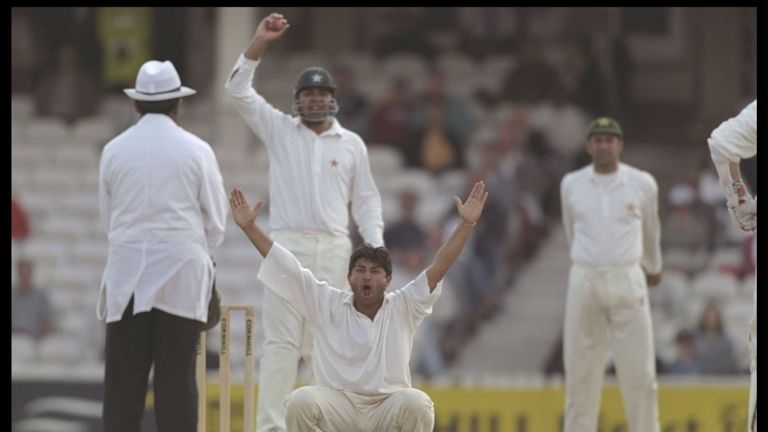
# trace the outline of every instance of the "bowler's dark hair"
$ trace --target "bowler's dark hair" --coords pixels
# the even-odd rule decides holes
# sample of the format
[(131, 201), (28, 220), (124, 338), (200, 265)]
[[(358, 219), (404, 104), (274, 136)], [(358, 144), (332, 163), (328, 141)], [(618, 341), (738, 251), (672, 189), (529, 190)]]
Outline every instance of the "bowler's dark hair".
[(142, 101), (136, 100), (135, 103), (137, 111), (142, 115), (149, 113), (170, 115), (178, 106), (180, 102), (181, 98), (176, 98), (172, 99), (159, 101)]
[(354, 250), (350, 258), (348, 275), (351, 275), (353, 269), (359, 259), (366, 259), (374, 263), (383, 268), (387, 276), (391, 276), (392, 272), (392, 265), (389, 251), (384, 246), (374, 247), (368, 243), (364, 243)]

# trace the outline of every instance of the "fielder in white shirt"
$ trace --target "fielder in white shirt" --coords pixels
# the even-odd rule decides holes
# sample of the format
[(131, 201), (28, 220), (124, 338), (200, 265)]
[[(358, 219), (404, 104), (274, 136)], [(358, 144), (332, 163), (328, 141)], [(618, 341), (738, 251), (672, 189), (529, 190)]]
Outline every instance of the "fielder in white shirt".
[(562, 218), (573, 264), (570, 271), (564, 322), (564, 357), (566, 392), (564, 432), (592, 432), (596, 431), (605, 364), (606, 349), (611, 348), (630, 432), (659, 432), (655, 354), (647, 287), (660, 283), (662, 266), (657, 183), (650, 174), (619, 162), (619, 156), (623, 146), (623, 135), (619, 122), (602, 116), (591, 123), (587, 133), (586, 149), (592, 159), (592, 164), (566, 175), (561, 182)]
[[(383, 246), (383, 221), (381, 213), (381, 198), (371, 175), (366, 146), (358, 135), (342, 127), (334, 117), (338, 109), (334, 96), (335, 87), (331, 77), (324, 68), (309, 67), (299, 75), (294, 90), (294, 116), (286, 115), (272, 106), (251, 87), (254, 73), (269, 43), (281, 37), (289, 27), (282, 15), (272, 14), (260, 23), (250, 44), (237, 61), (226, 87), (243, 119), (264, 144), (269, 156), (269, 194), (272, 200), (270, 215), (271, 237), (294, 254), (300, 262), (318, 278), (339, 289), (348, 289), (344, 272), (352, 247), (348, 229), (350, 208), (363, 240), (374, 246)], [(270, 290), (265, 290), (262, 317), (265, 336), (264, 352), (260, 365), (257, 423), (260, 432), (285, 430), (285, 409), (282, 403), (285, 396), (295, 388), (300, 357), (311, 367), (312, 336), (306, 320), (296, 309)]]
[(196, 347), (201, 329), (208, 318), (208, 303), (211, 296), (214, 273), (212, 254), (223, 241), (227, 214), (227, 199), (216, 158), (209, 144), (183, 129), (177, 122), (182, 97), (193, 95), (195, 91), (182, 85), (173, 63), (152, 60), (145, 63), (138, 72), (135, 89), (125, 90), (141, 116), (138, 122), (106, 145), (101, 156), (99, 178), (99, 197), (101, 214), (108, 234), (109, 250), (98, 302), (98, 317), (107, 321), (103, 415), (105, 431), (140, 431), (150, 369), (154, 365), (153, 376), (157, 429), (163, 431), (193, 431), (197, 426), (197, 388), (195, 380)]
[[(756, 201), (749, 192), (742, 179), (740, 164), (741, 160), (750, 158), (755, 156), (757, 152), (757, 104), (756, 99), (742, 110), (737, 116), (723, 122), (713, 131), (708, 141), (711, 157), (718, 173), (719, 179), (726, 196), (728, 208), (733, 219), (742, 231), (751, 235), (756, 233), (757, 206)], [(750, 325), (749, 344), (751, 359), (750, 365), (751, 379), (748, 414), (748, 431), (753, 432), (757, 430), (756, 392), (757, 382), (757, 350), (756, 287), (755, 285), (753, 308), (753, 318)]]
[(434, 425), (434, 411), (431, 399), (423, 392), (411, 387), (409, 363), (415, 331), (422, 320), (429, 315), (441, 291), (442, 279), (464, 247), (482, 211), (488, 195), (482, 182), (477, 182), (464, 203), (453, 197), (462, 222), (436, 253), (433, 263), (415, 279), (399, 290), (385, 293), (391, 279), (392, 265), (387, 249), (364, 244), (356, 249), (349, 259), (347, 279), (353, 291), (340, 290), (325, 282), (321, 282), (286, 249), (269, 239), (255, 223), (261, 206), (261, 200), (251, 209), (242, 191), (235, 189), (230, 193), (230, 205), (236, 222), (265, 259), (257, 277), (273, 292), (288, 302), (310, 322), (314, 337), (314, 360), (315, 385), (299, 388), (287, 396), (284, 403), (287, 409), (287, 429), (292, 432), (326, 431), (330, 432), (387, 431), (432, 432)]

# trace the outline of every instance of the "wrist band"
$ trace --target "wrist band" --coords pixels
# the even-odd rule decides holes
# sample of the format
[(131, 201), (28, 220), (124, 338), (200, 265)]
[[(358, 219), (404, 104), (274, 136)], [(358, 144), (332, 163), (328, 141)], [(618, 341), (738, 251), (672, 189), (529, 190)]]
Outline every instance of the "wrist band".
[(463, 225), (467, 227), (473, 227), (475, 226), (477, 222), (472, 222), (474, 223), (469, 224), (465, 222)]

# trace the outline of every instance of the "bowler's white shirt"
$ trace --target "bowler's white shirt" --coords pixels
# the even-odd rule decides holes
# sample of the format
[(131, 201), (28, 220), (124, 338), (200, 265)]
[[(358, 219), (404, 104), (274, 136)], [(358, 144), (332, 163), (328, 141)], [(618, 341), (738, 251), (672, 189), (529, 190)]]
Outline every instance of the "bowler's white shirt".
[(353, 293), (331, 287), (325, 282), (319, 282), (310, 271), (302, 267), (292, 254), (275, 242), (261, 265), (258, 276), (259, 280), (285, 300), (308, 320), (313, 330), (313, 369), (316, 385), (341, 390), (363, 396), (378, 396), (411, 387), (409, 363), (415, 332), (420, 322), (431, 313), (433, 305), (440, 295), (442, 282), (430, 293), (425, 271), (400, 290), (386, 293), (382, 306), (372, 320), (353, 307)]
[(647, 273), (656, 274), (662, 270), (662, 260), (660, 246), (660, 227), (658, 213), (658, 188), (655, 180), (651, 174), (620, 162), (613, 184), (602, 187), (592, 164), (568, 174), (561, 180), (562, 217), (566, 235), (570, 246), (570, 255), (573, 262), (593, 266), (622, 266), (642, 264)]
[(97, 308), (98, 318), (112, 322), (120, 320), (130, 298), (134, 296), (133, 314), (156, 308), (178, 316), (203, 321), (207, 320), (207, 306), (211, 293), (214, 272), (211, 254), (223, 242), (228, 205), (221, 174), (213, 151), (207, 143), (179, 126), (169, 116), (158, 114), (144, 114), (138, 122), (106, 145), (101, 156), (99, 179), (100, 210), (109, 240), (109, 250)]
[(756, 154), (757, 132), (757, 121), (756, 116), (757, 104), (756, 99), (746, 107), (736, 116), (720, 124), (712, 133), (708, 141), (714, 163), (725, 163), (730, 162), (737, 163), (743, 159), (747, 159), (752, 157)]
[(317, 231), (348, 235), (348, 206), (350, 202), (353, 217), (364, 241), (376, 246), (383, 245), (383, 220), (381, 214), (381, 198), (370, 171), (366, 146), (358, 135), (344, 128), (334, 119), (331, 128), (319, 135), (304, 125), (298, 117), (288, 115), (271, 106), (251, 85), (255, 69), (260, 62), (246, 59), (241, 53), (226, 88), (233, 99), (238, 111), (246, 123), (266, 146), (269, 157), (269, 193), (271, 198), (270, 225), (272, 230)]

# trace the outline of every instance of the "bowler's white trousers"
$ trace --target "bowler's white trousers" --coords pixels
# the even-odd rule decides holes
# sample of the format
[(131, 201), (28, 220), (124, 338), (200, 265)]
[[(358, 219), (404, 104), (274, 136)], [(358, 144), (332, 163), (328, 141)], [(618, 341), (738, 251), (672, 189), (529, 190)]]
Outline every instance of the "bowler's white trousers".
[(564, 358), (566, 394), (564, 432), (596, 432), (605, 366), (606, 348), (611, 347), (623, 401), (629, 432), (658, 432), (660, 428), (658, 418), (657, 385), (653, 336), (645, 275), (639, 264), (622, 267), (599, 268), (575, 263), (570, 270), (564, 322)]
[[(302, 357), (311, 372), (312, 335), (305, 319), (296, 310), (270, 289), (265, 287), (262, 309), (262, 323), (265, 336), (264, 353), (260, 363), (257, 418), (257, 432), (286, 431), (284, 398), (295, 389), (299, 359)], [(326, 281), (333, 287), (340, 289), (350, 289), (346, 278), (351, 252), (351, 242), (348, 237), (319, 232), (273, 231), (271, 238), (294, 254), (302, 266), (311, 270), (318, 280)]]
[(317, 386), (306, 386), (296, 390), (286, 398), (288, 431), (293, 432), (314, 432), (319, 430), (323, 432), (432, 432), (434, 425), (434, 410), (432, 401), (424, 392), (413, 388), (405, 388), (390, 394), (374, 396), (363, 396)]

